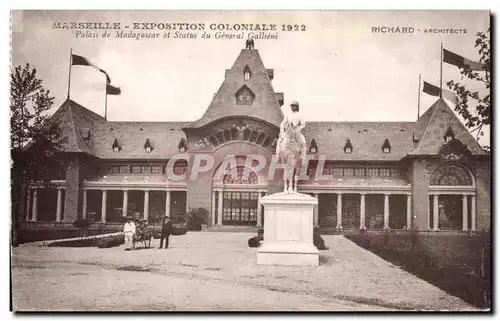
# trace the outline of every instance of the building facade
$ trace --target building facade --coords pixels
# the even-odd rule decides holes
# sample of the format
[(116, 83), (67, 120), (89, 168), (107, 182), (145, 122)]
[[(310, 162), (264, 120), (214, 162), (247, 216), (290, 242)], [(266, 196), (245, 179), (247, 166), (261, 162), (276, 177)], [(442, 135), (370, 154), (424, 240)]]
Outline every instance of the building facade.
[[(264, 224), (264, 211), (258, 200), (264, 195), (282, 191), (281, 177), (268, 176), (269, 166), (257, 172), (246, 162), (247, 155), (260, 155), (268, 164), (273, 157), (280, 123), (283, 118), (284, 93), (275, 92), (272, 85), (274, 71), (265, 67), (258, 50), (246, 49), (241, 51), (230, 69), (225, 70), (225, 78), (202, 117), (194, 122), (117, 122), (109, 121), (71, 100), (64, 102), (54, 115), (67, 139), (61, 156), (67, 165), (63, 176), (54, 178), (52, 187), (31, 185), (27, 197), (25, 221), (32, 225), (55, 224), (70, 226), (77, 218), (89, 218), (109, 225), (121, 223), (124, 216), (133, 215), (151, 221), (166, 215), (172, 217), (175, 223), (183, 219), (190, 208), (205, 208), (208, 212), (207, 225), (215, 229), (222, 226), (241, 226), (258, 227)], [(307, 122), (304, 131), (311, 160), (307, 170), (311, 178), (299, 181), (298, 191), (316, 196), (319, 202), (314, 215), (315, 225), (326, 230), (377, 229), (435, 231), (474, 231), (490, 228), (490, 158), (442, 99), (438, 99), (416, 122)], [(216, 176), (227, 155), (235, 155), (233, 175)], [(319, 172), (331, 178), (326, 180), (317, 179)], [(210, 155), (210, 161), (197, 158), (201, 155)], [(196, 179), (190, 179), (193, 170), (198, 171)], [(193, 169), (193, 163), (205, 169)], [(171, 179), (184, 175), (185, 179)]]

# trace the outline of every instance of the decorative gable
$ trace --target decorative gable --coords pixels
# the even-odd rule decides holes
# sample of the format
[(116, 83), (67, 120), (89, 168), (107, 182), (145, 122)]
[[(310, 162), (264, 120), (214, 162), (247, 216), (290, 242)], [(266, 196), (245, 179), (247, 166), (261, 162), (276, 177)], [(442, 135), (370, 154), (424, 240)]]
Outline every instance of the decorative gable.
[(482, 155), (486, 154), (469, 131), (461, 122), (444, 100), (440, 98), (433, 106), (432, 114), (429, 118), (429, 121), (415, 150), (410, 153), (410, 155), (437, 155), (440, 149), (446, 143), (446, 136), (448, 135), (448, 142), (456, 139), (463, 143), (473, 155)]
[(113, 152), (119, 152), (121, 150), (121, 146), (120, 146), (118, 141), (117, 138), (115, 138), (112, 145)]
[(347, 139), (345, 144), (344, 147), (344, 152), (347, 154), (351, 154), (353, 149), (352, 143), (351, 143), (350, 139)]
[(249, 81), (251, 79), (252, 73), (248, 65), (247, 64), (243, 70), (243, 74), (244, 78), (245, 81)]
[(388, 139), (386, 138), (383, 143), (382, 148), (383, 153), (387, 154), (390, 153), (391, 149), (391, 146)]
[(242, 105), (249, 105), (253, 104), (255, 98), (255, 94), (251, 91), (249, 87), (245, 85), (243, 85), (236, 93), (235, 95), (237, 104)]
[(153, 148), (153, 147), (149, 139), (150, 138), (147, 138), (144, 145), (144, 149), (146, 153), (148, 153), (152, 152)]
[(185, 138), (181, 138), (178, 145), (178, 148), (181, 153), (183, 153), (187, 151), (187, 142)]
[(318, 149), (317, 146), (316, 140), (313, 138), (310, 144), (309, 148), (309, 152), (312, 153), (316, 153)]

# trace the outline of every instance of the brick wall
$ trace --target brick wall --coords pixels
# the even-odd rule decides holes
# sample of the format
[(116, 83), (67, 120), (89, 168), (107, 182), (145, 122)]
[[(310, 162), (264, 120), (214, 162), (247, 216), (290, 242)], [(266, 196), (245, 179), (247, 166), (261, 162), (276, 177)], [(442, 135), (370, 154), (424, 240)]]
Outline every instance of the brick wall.
[(64, 222), (73, 222), (80, 216), (81, 206), (81, 191), (82, 185), (81, 164), (81, 160), (77, 155), (68, 160), (67, 166), (66, 177), (66, 189), (64, 211)]
[(476, 193), (477, 193), (476, 200), (476, 214), (477, 230), (484, 230), (482, 229), (491, 230), (491, 179), (490, 166), (489, 161), (484, 161), (477, 164), (479, 170), (476, 174), (476, 182), (477, 186)]
[(429, 230), (429, 223), (428, 210), (429, 206), (428, 187), (428, 180), (425, 174), (425, 162), (419, 159), (415, 159), (412, 164), (411, 168), (412, 188), (412, 214), (414, 217), (413, 223), (414, 222), (416, 228), (420, 230)]

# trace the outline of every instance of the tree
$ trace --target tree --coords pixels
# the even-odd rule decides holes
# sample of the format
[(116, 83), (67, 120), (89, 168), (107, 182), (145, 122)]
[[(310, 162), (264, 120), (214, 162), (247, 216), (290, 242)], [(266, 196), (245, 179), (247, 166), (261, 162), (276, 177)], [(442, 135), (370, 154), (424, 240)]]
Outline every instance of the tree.
[(486, 32), (478, 32), (474, 47), (478, 49), (480, 62), (486, 65), (485, 71), (478, 72), (471, 70), (467, 64), (459, 70), (463, 79), (466, 78), (483, 84), (486, 90), (486, 94), (479, 91), (474, 91), (467, 89), (466, 85), (452, 80), (447, 82), (447, 86), (457, 94), (458, 98), (458, 102), (454, 109), (462, 116), (465, 121), (465, 126), (472, 130), (470, 132), (476, 132), (476, 139), (479, 140), (484, 134), (483, 127), (491, 124), (491, 106), (490, 91), (491, 63), (490, 34), (490, 29)]
[(57, 121), (49, 116), (47, 112), (53, 105), (54, 97), (50, 96), (50, 91), (43, 89), (42, 79), (37, 78), (36, 69), (27, 64), (23, 68), (18, 66), (11, 72), (10, 83), (11, 90), (10, 95), (11, 157), (11, 217), (12, 245), (17, 247), (17, 236), (19, 219), (23, 208), (24, 200), (29, 182), (35, 181), (40, 184), (48, 184), (51, 177), (61, 175), (62, 166), (56, 155), (65, 140), (61, 135)]

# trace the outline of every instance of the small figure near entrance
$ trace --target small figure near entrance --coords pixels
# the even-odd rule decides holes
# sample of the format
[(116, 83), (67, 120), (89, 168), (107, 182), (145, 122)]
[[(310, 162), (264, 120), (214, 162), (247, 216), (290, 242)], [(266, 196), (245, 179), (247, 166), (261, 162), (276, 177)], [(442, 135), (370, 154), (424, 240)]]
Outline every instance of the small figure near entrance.
[(173, 229), (172, 221), (171, 221), (170, 217), (166, 216), (165, 216), (162, 223), (162, 230), (161, 235), (160, 244), (159, 248), (161, 249), (163, 246), (164, 239), (165, 241), (165, 249), (167, 249), (169, 245), (169, 238), (172, 233)]
[[(288, 194), (293, 193), (297, 193), (297, 183), (301, 160), (306, 156), (306, 140), (302, 133), (302, 130), (305, 126), (305, 122), (301, 117), (299, 111), (299, 102), (293, 101), (290, 105), (292, 112), (285, 116), (280, 125), (280, 133), (276, 148), (277, 161), (280, 163), (287, 164), (287, 166), (284, 170), (284, 192)], [(290, 157), (292, 160), (291, 164), (289, 161)]]
[(255, 49), (254, 48), (254, 42), (253, 38), (250, 38), (246, 40), (246, 49), (249, 50)]
[(133, 222), (131, 217), (127, 217), (126, 224), (125, 222), (123, 233), (124, 231), (125, 243), (125, 251), (127, 251), (131, 250), (133, 242), (134, 235), (136, 234), (136, 227), (134, 222)]

